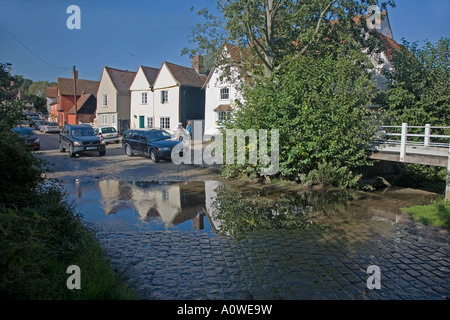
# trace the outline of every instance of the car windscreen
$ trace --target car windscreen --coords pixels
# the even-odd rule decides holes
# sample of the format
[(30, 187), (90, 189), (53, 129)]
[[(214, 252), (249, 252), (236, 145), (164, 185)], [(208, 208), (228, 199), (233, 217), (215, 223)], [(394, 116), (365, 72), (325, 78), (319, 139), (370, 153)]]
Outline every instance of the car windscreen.
[(116, 131), (116, 129), (112, 127), (107, 127), (109, 128), (103, 128), (101, 129), (102, 133), (115, 133)]
[(12, 131), (19, 134), (19, 136), (25, 137), (27, 136), (31, 136), (35, 134), (33, 130), (31, 128), (25, 127), (21, 127), (19, 128), (13, 128), (13, 130)]
[(51, 126), (59, 126), (59, 124), (55, 122), (49, 122), (48, 125)]
[(168, 132), (162, 131), (149, 131), (151, 132), (146, 132), (145, 135), (147, 137), (148, 141), (152, 141), (163, 140), (171, 139), (172, 137)]
[(87, 128), (73, 128), (71, 134), (73, 136), (96, 136), (96, 135), (95, 131), (91, 128), (89, 127), (85, 127)]

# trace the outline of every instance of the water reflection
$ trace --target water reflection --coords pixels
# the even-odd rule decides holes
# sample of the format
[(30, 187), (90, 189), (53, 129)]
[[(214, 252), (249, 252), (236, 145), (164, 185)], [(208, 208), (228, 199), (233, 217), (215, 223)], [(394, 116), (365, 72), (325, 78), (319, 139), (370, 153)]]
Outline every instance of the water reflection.
[(207, 232), (210, 236), (219, 233), (233, 236), (242, 231), (251, 230), (296, 229), (325, 228), (368, 219), (377, 220), (388, 220), (395, 224), (402, 215), (400, 207), (431, 202), (438, 195), (418, 193), (413, 190), (392, 188), (390, 191), (369, 193), (333, 189), (284, 191), (277, 189), (250, 188), (226, 184), (216, 181), (194, 182), (163, 182), (159, 181), (141, 182), (127, 182), (115, 180), (104, 180), (95, 183), (75, 181), (73, 185), (66, 186), (69, 199), (74, 201), (78, 210), (88, 221), (104, 224), (114, 224), (114, 228), (123, 228), (137, 230), (164, 230), (171, 229)]

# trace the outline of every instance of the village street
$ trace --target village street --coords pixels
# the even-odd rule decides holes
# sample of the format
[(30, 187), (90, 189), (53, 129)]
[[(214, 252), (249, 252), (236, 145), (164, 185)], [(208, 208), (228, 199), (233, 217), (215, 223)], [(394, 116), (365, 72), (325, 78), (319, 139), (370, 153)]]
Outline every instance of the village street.
[[(441, 234), (435, 230), (427, 233), (426, 228), (409, 222), (403, 224), (391, 219), (371, 218), (333, 226), (327, 229), (281, 230), (277, 229), (245, 232), (238, 237), (202, 232), (201, 228), (186, 230), (164, 228), (156, 230), (124, 228), (101, 222), (108, 218), (119, 215), (124, 206), (134, 201), (137, 213), (150, 195), (145, 189), (119, 183), (119, 192), (103, 189), (99, 192), (90, 192), (89, 188), (108, 182), (109, 189), (114, 185), (111, 181), (203, 181), (218, 180), (218, 176), (212, 168), (199, 166), (179, 165), (163, 161), (156, 164), (149, 159), (141, 156), (129, 157), (124, 154), (120, 144), (107, 145), (106, 156), (86, 155), (70, 158), (68, 154), (59, 152), (57, 134), (39, 134), (41, 141), (41, 158), (47, 161), (49, 170), (46, 177), (60, 180), (83, 216), (92, 216), (99, 207), (101, 218), (87, 222), (87, 226), (93, 230), (111, 260), (111, 264), (141, 299), (193, 300), (266, 299), (425, 299), (441, 300), (450, 298), (450, 267), (448, 234)], [(82, 194), (75, 196), (77, 184), (84, 188)], [(164, 207), (159, 206), (159, 215), (164, 216)], [(149, 215), (139, 219), (149, 224)], [(378, 269), (381, 277), (374, 276)]]

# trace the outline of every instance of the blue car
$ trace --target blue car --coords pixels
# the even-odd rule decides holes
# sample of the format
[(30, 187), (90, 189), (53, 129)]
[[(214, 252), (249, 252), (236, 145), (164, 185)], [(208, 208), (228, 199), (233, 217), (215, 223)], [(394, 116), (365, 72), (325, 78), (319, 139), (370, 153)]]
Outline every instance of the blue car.
[[(171, 134), (164, 130), (158, 129), (131, 129), (126, 131), (125, 132), (122, 141), (122, 145), (126, 154), (131, 157), (135, 154), (139, 154), (150, 157), (153, 162), (159, 162), (160, 159), (171, 159), (172, 150), (177, 144), (182, 143), (178, 140), (173, 140)], [(179, 156), (182, 156), (181, 151)]]

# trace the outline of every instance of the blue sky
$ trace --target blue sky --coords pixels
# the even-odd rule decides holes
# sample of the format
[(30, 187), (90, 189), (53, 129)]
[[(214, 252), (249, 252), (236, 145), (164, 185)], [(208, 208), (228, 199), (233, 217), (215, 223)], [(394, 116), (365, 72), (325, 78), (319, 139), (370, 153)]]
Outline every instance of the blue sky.
[[(0, 7), (0, 62), (12, 62), (12, 74), (21, 75), (34, 81), (44, 80), (56, 81), (58, 77), (70, 77), (74, 64), (79, 72), (79, 79), (99, 80), (104, 66), (136, 71), (139, 65), (154, 67), (160, 67), (164, 61), (190, 66), (191, 62), (189, 56), (181, 56), (182, 48), (189, 45), (187, 39), (199, 18), (190, 9), (191, 5), (200, 8), (206, 6), (213, 7), (216, 0), (145, 0), (2, 0)], [(402, 37), (411, 42), (418, 41), (421, 45), (426, 39), (434, 43), (441, 37), (450, 37), (450, 0), (396, 0), (397, 7), (389, 9), (389, 16), (395, 40), (400, 43)], [(81, 8), (81, 30), (69, 30), (65, 24), (70, 15), (66, 11), (68, 7), (74, 4)]]

